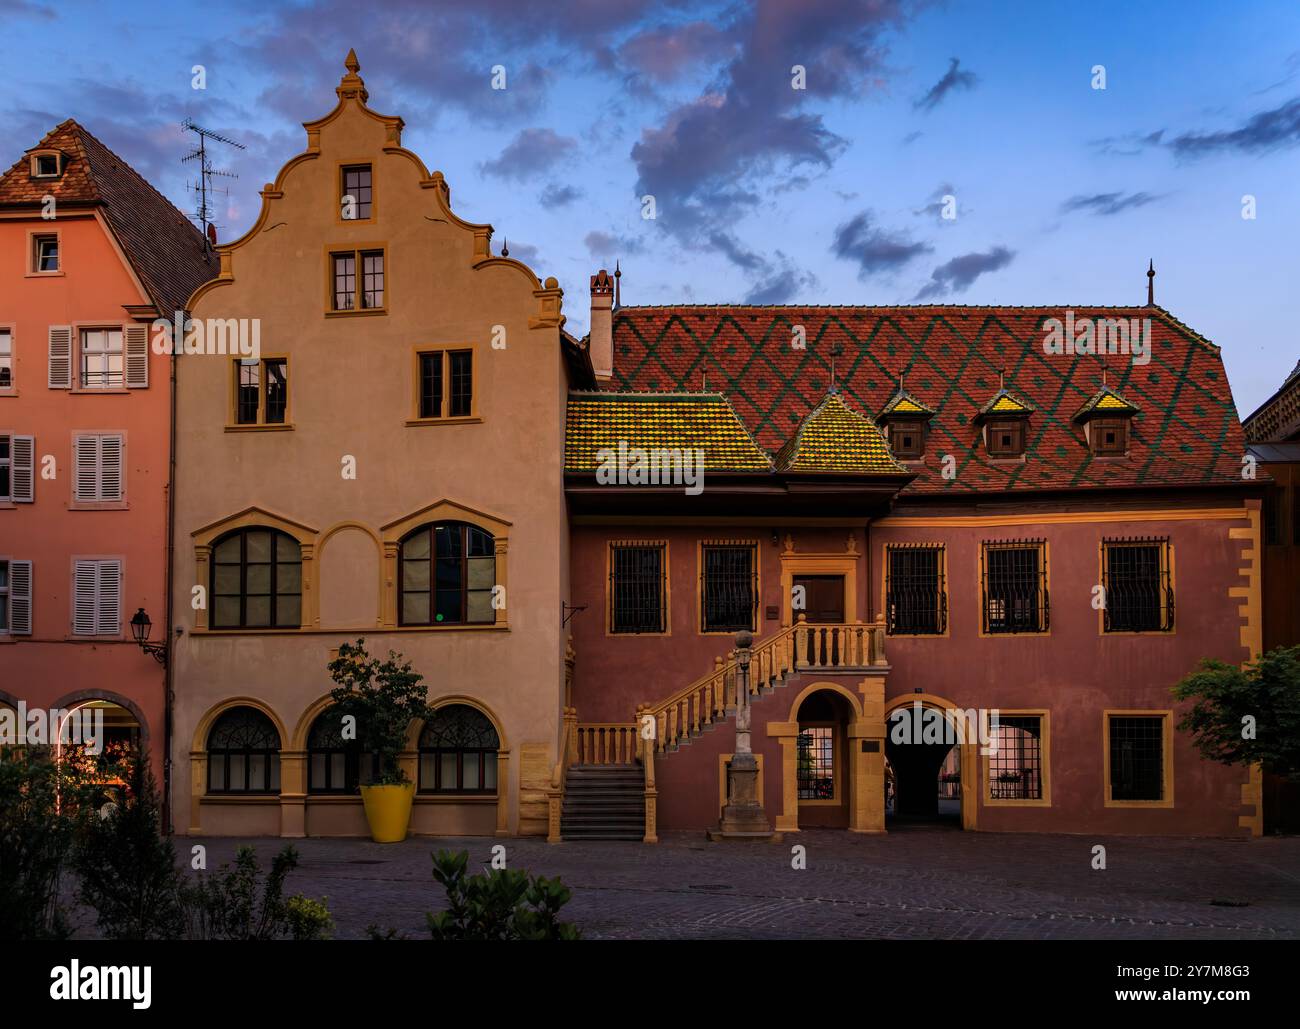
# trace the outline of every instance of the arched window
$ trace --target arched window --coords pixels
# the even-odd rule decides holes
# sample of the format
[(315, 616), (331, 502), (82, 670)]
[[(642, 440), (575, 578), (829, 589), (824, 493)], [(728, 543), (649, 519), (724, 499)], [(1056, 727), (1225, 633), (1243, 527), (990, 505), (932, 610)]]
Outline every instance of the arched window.
[(400, 625), (490, 624), (494, 622), (496, 613), (492, 605), (492, 591), (496, 581), (495, 539), (491, 534), (473, 525), (459, 522), (445, 522), (420, 527), (403, 538), (400, 547)]
[(250, 527), (237, 530), (223, 537), (213, 546), (211, 562), (211, 628), (301, 628), (301, 551), (297, 540), (283, 532), (265, 527)]
[(497, 789), (497, 752), (500, 747), (499, 737), (491, 721), (481, 711), (466, 705), (449, 705), (438, 710), (427, 722), (420, 738), (420, 792), (461, 793), (495, 793)]
[(359, 786), (371, 783), (379, 776), (379, 753), (366, 749), (362, 741), (344, 739), (342, 733), (342, 719), (337, 709), (331, 708), (321, 713), (314, 721), (308, 736), (308, 792), (314, 794), (341, 794), (356, 793)]
[(280, 789), (279, 735), (275, 726), (267, 715), (252, 707), (235, 707), (223, 713), (212, 726), (208, 738), (208, 792), (213, 793), (278, 793)]

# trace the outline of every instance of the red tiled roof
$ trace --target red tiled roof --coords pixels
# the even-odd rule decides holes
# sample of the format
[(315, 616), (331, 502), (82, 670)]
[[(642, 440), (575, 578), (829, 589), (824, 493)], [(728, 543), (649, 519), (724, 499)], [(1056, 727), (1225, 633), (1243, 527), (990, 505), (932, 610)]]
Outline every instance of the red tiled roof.
[[(1102, 387), (1102, 360), (1097, 356), (1045, 354), (1045, 321), (1065, 318), (1066, 307), (988, 307), (929, 305), (888, 307), (722, 306), (619, 307), (614, 316), (614, 376), (607, 389), (644, 391), (698, 389), (704, 376), (712, 389), (722, 389), (761, 446), (778, 453), (826, 393), (834, 359), (836, 380), (846, 397), (869, 416), (876, 416), (898, 390), (899, 376), (905, 373), (908, 392), (938, 413), (930, 422), (925, 455), (909, 492), (942, 493), (1161, 485), (1239, 484), (1244, 438), (1218, 348), (1159, 307), (1073, 308), (1075, 319), (1151, 318), (1152, 355), (1144, 366), (1122, 356), (1108, 357), (1110, 385), (1141, 408), (1133, 418), (1129, 458), (1095, 460), (1073, 415)], [(1024, 464), (990, 463), (982, 445), (976, 414), (999, 390), (999, 369), (1005, 369), (1005, 388), (1032, 404)], [(792, 347), (793, 325), (805, 327), (806, 349)], [(956, 478), (941, 475), (943, 456), (956, 457)]]
[(34, 149), (54, 148), (64, 154), (64, 171), (58, 179), (33, 179), (30, 174), (30, 159), (26, 153), (0, 178), (0, 208), (39, 206), (46, 195), (54, 196), (56, 204), (101, 206), (116, 238), (153, 303), (165, 317), (184, 307), (192, 291), (219, 271), (219, 261), (205, 250), (202, 233), (125, 161), (74, 120), (68, 119), (50, 131)]

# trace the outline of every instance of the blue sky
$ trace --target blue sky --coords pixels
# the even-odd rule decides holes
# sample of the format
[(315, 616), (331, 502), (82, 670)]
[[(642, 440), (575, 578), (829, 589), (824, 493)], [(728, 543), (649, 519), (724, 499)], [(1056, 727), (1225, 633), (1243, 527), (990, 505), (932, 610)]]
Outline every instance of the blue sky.
[[(447, 177), (458, 214), (496, 226), (495, 241), (565, 287), (570, 330), (586, 332), (588, 275), (621, 258), (624, 303), (693, 302), (1119, 304), (1144, 302), (1147, 259), (1155, 259), (1157, 301), (1222, 348), (1242, 416), (1268, 397), (1300, 358), (1300, 290), (1295, 283), (1300, 235), (1300, 6), (1292, 2), (907, 2), (903, 0), (763, 0), (753, 4), (623, 0), (348, 3), (343, 0), (123, 4), (0, 0), (0, 58), (10, 84), (0, 119), (6, 166), (66, 116), (78, 119), (189, 212), (184, 116), (245, 142), (247, 150), (217, 153), (218, 163), (237, 172), (216, 216), (223, 240), (242, 234), (257, 216), (257, 191), (304, 143), (300, 124), (330, 110), (345, 53), (355, 46), (374, 109), (406, 119), (405, 144)], [(657, 218), (642, 219), (641, 196), (654, 194)], [(790, 88), (794, 64), (806, 68), (806, 90)], [(490, 88), (495, 65), (506, 68), (506, 90)], [(195, 64), (206, 68), (206, 90), (190, 86)], [(943, 196), (955, 197), (956, 219), (940, 217)], [(1106, 89), (1092, 89), (1096, 64), (1105, 67)], [(1241, 217), (1245, 195), (1255, 197), (1256, 218)]]

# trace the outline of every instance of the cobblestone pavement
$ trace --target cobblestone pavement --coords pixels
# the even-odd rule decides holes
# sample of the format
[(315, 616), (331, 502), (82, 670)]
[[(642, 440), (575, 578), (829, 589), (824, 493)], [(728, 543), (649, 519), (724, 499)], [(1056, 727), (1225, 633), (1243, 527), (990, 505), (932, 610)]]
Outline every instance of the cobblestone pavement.
[[(669, 834), (656, 847), (632, 843), (570, 843), (552, 846), (538, 839), (416, 838), (391, 846), (356, 840), (297, 839), (301, 865), (290, 878), (289, 891), (328, 899), (339, 939), (361, 937), (372, 922), (427, 940), (424, 913), (442, 906), (443, 893), (431, 877), (430, 853), (440, 848), (467, 849), (474, 863), (488, 863), (493, 845), (505, 845), (509, 866), (563, 879), (574, 895), (564, 914), (589, 938), (919, 938), (1296, 939), (1300, 934), (1300, 837), (1243, 841), (1049, 835), (1005, 835), (913, 828), (873, 837), (830, 831), (805, 831), (774, 845), (708, 844), (701, 834)], [(207, 846), (209, 868), (229, 860), (240, 842), (253, 843), (264, 865), (283, 841), (176, 838), (178, 857), (185, 860), (196, 842)], [(1092, 870), (1092, 847), (1106, 846), (1107, 870)], [(806, 846), (807, 869), (792, 869), (792, 845)]]

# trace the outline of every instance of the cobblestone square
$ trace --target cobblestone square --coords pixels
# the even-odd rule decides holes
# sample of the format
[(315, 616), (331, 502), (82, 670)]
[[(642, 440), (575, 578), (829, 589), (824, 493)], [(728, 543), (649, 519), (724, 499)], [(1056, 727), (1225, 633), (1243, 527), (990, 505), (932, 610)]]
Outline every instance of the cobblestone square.
[[(509, 866), (563, 879), (574, 893), (564, 917), (577, 923), (587, 939), (872, 939), (1295, 939), (1300, 931), (1300, 837), (1265, 838), (1253, 841), (1052, 835), (1005, 835), (911, 828), (876, 837), (815, 830), (788, 836), (782, 844), (709, 844), (701, 834), (667, 834), (657, 846), (632, 843), (548, 843), (534, 838), (414, 838), (389, 846), (358, 840), (305, 839), (293, 841), (301, 856), (287, 889), (327, 900), (336, 922), (336, 938), (364, 938), (367, 925), (392, 926), (414, 939), (428, 939), (424, 913), (442, 906), (442, 891), (432, 879), (430, 854), (440, 848), (467, 849), (474, 864), (488, 865), (495, 845), (504, 845)], [(231, 859), (240, 842), (253, 843), (264, 866), (285, 840), (177, 837), (178, 858), (188, 863), (190, 846), (206, 845), (209, 869)], [(806, 847), (807, 869), (792, 869), (793, 846)], [(1092, 848), (1106, 847), (1107, 869), (1092, 869)]]

